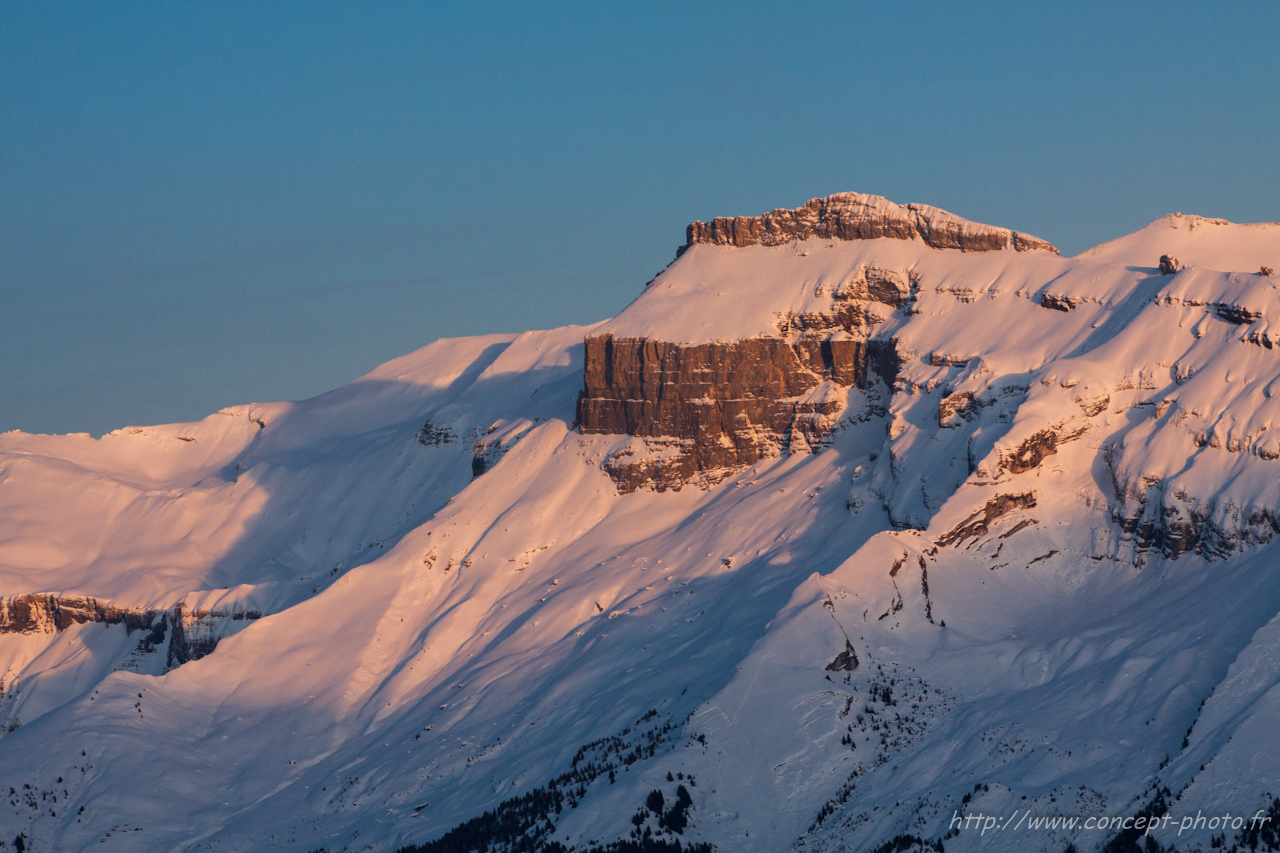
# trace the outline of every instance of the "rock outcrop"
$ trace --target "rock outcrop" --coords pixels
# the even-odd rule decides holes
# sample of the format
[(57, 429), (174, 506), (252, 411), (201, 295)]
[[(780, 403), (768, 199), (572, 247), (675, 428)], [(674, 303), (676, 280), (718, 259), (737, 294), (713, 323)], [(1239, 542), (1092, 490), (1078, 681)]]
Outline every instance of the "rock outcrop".
[[(895, 313), (911, 314), (921, 284), (917, 271), (881, 269), (868, 265), (845, 277), (831, 294), (830, 308), (776, 314), (775, 333), (734, 340), (682, 343), (609, 333), (586, 337), (584, 387), (577, 405), (577, 425), (584, 434), (631, 435), (640, 440), (614, 452), (603, 465), (623, 492), (646, 486), (662, 490), (679, 487), (695, 479), (712, 484), (734, 470), (781, 453), (814, 452), (824, 447), (848, 403), (848, 390), (855, 387), (871, 393), (864, 415), (886, 414), (874, 390), (879, 379), (892, 390), (901, 365), (895, 339), (875, 337), (874, 328)], [(971, 222), (929, 205), (899, 205), (879, 196), (843, 193), (813, 200), (794, 210), (780, 209), (755, 217), (718, 218), (689, 225), (677, 258), (694, 245), (775, 246), (811, 238), (844, 241), (877, 239), (919, 240), (931, 248), (978, 252), (1006, 250), (1058, 252), (1049, 242), (1010, 230)], [(955, 398), (954, 411), (940, 410), (940, 420), (973, 418), (979, 407), (977, 400)], [(476, 474), (491, 466), (477, 444)]]
[(859, 665), (859, 661), (854, 648), (850, 642), (846, 639), (846, 648), (836, 656), (825, 668), (826, 671), (833, 672), (851, 672), (857, 669)]
[(577, 404), (577, 424), (584, 434), (624, 434), (646, 439), (644, 448), (632, 447), (617, 452), (604, 467), (624, 493), (647, 485), (660, 490), (677, 488), (698, 477), (712, 483), (733, 470), (782, 453), (820, 451), (846, 406), (848, 388), (872, 389), (878, 380), (893, 388), (900, 366), (896, 340), (869, 338), (870, 328), (894, 312), (911, 310), (919, 283), (910, 272), (868, 267), (848, 279), (833, 295), (830, 310), (776, 315), (776, 334), (733, 341), (686, 344), (602, 334), (585, 339), (584, 387)]
[(880, 238), (919, 239), (931, 247), (969, 252), (996, 251), (1012, 247), (1018, 251), (1048, 251), (1058, 254), (1057, 249), (1044, 240), (1007, 229), (974, 223), (932, 206), (916, 204), (899, 205), (883, 197), (856, 193), (839, 193), (823, 198), (816, 198), (797, 209), (780, 209), (755, 217), (718, 217), (709, 222), (696, 221), (688, 226), (686, 243), (677, 256), (693, 245), (708, 244), (741, 247), (755, 245), (775, 246), (812, 237), (837, 240), (860, 240)]
[(1056, 454), (1060, 445), (1081, 437), (1088, 430), (1088, 425), (1078, 419), (1069, 419), (1040, 430), (1025, 439), (1016, 447), (1008, 451), (1000, 451), (1000, 467), (1013, 474), (1020, 474), (1037, 468), (1045, 458)]
[(96, 623), (124, 626), (129, 635), (140, 630), (148, 633), (139, 640), (139, 650), (144, 653), (154, 652), (164, 645), (168, 634), (166, 671), (213, 652), (222, 637), (234, 632), (225, 624), (259, 619), (263, 613), (253, 609), (217, 610), (187, 610), (183, 601), (170, 608), (150, 609), (119, 607), (90, 597), (47, 594), (21, 594), (0, 597), (0, 633), (59, 633), (79, 624)]
[(847, 387), (867, 388), (876, 376), (892, 384), (899, 366), (894, 341), (858, 340), (844, 332), (820, 337), (801, 337), (796, 343), (764, 337), (738, 341), (685, 345), (642, 339), (616, 339), (609, 335), (587, 337), (583, 390), (578, 403), (577, 421), (583, 434), (623, 434), (659, 440), (653, 447), (666, 452), (653, 456), (625, 450), (606, 463), (606, 469), (624, 492), (649, 484), (660, 490), (676, 487), (705, 472), (730, 471), (779, 453), (819, 449), (845, 405)]
[(938, 546), (958, 545), (970, 538), (980, 538), (988, 534), (993, 523), (1014, 510), (1034, 508), (1037, 502), (1033, 493), (999, 495), (989, 500), (983, 508), (966, 519), (949, 532), (937, 540)]
[(1131, 543), (1136, 553), (1136, 561), (1140, 566), (1150, 554), (1158, 554), (1170, 560), (1186, 554), (1195, 554), (1206, 559), (1223, 559), (1252, 547), (1269, 543), (1280, 533), (1280, 515), (1267, 507), (1242, 508), (1210, 498), (1202, 502), (1185, 493), (1167, 492), (1167, 483), (1156, 482), (1134, 498), (1135, 488), (1122, 495), (1111, 508), (1111, 519), (1121, 532), (1121, 539)]
[(1121, 533), (1121, 539), (1135, 547), (1139, 566), (1152, 553), (1171, 559), (1193, 553), (1207, 559), (1223, 559), (1251, 547), (1272, 542), (1280, 532), (1280, 513), (1268, 506), (1243, 506), (1214, 494), (1200, 498), (1165, 476), (1120, 471), (1117, 465), (1122, 449), (1114, 442), (1104, 445), (1100, 456), (1114, 496), (1108, 511), (1111, 519)]
[(123, 608), (104, 603), (90, 597), (62, 596), (51, 594), (28, 594), (0, 597), (0, 633), (51, 633), (64, 631), (74, 625), (90, 623), (123, 624), (130, 633), (142, 629), (150, 629), (156, 620), (157, 611)]

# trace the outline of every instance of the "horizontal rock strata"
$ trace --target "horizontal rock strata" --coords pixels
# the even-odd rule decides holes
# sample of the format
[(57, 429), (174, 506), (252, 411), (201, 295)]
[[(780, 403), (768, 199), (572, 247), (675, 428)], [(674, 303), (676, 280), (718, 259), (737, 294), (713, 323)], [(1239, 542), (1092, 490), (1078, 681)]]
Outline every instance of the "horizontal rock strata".
[(79, 624), (97, 623), (124, 626), (129, 634), (139, 631), (149, 632), (140, 640), (139, 649), (148, 653), (163, 644), (169, 634), (166, 669), (171, 669), (189, 661), (198, 659), (212, 652), (226, 632), (223, 622), (259, 619), (263, 614), (256, 610), (187, 610), (183, 601), (170, 608), (150, 609), (121, 607), (89, 597), (48, 594), (19, 594), (0, 597), (0, 633), (59, 633)]
[(63, 631), (77, 624), (95, 623), (112, 624), (124, 624), (130, 633), (135, 630), (151, 628), (157, 616), (156, 611), (116, 607), (89, 597), (61, 596), (50, 594), (28, 594), (0, 597), (0, 633), (50, 633)]
[[(697, 477), (712, 483), (717, 477), (778, 453), (814, 451), (823, 447), (845, 408), (848, 388), (870, 389), (878, 378), (893, 388), (900, 366), (895, 340), (874, 340), (873, 329), (893, 312), (911, 313), (920, 285), (916, 272), (863, 267), (833, 293), (830, 310), (777, 315), (776, 334), (741, 340), (688, 344), (606, 334), (586, 338), (584, 387), (577, 408), (577, 424), (583, 433), (629, 435), (645, 440), (618, 451), (603, 464), (623, 492), (646, 486), (658, 489), (677, 488)], [(934, 248), (974, 252), (1005, 250), (1058, 252), (1050, 243), (1011, 230), (974, 223), (927, 205), (900, 205), (878, 196), (844, 193), (814, 200), (795, 210), (780, 209), (757, 217), (720, 218), (689, 224), (681, 254), (693, 245), (772, 246), (812, 238), (848, 241), (881, 238), (919, 240)], [(940, 422), (976, 417), (979, 401), (958, 398), (939, 409)], [(473, 465), (477, 474), (490, 466), (483, 459)]]
[(957, 545), (970, 538), (980, 538), (988, 534), (993, 523), (1014, 510), (1033, 508), (1037, 504), (1033, 493), (1000, 495), (990, 500), (984, 507), (937, 540), (939, 546)]
[(605, 467), (625, 492), (649, 484), (661, 489), (680, 485), (700, 472), (742, 467), (779, 452), (819, 447), (845, 405), (843, 387), (867, 387), (874, 373), (892, 382), (898, 369), (894, 342), (862, 340), (839, 334), (824, 337), (803, 337), (795, 343), (769, 337), (691, 345), (601, 335), (586, 338), (585, 387), (578, 404), (578, 424), (584, 434), (623, 434), (665, 440), (654, 446), (671, 451), (653, 458), (633, 459), (626, 454)]
[(742, 247), (755, 245), (776, 246), (795, 240), (814, 238), (841, 240), (859, 240), (880, 238), (919, 239), (931, 247), (969, 252), (995, 251), (1010, 248), (1020, 251), (1048, 251), (1058, 254), (1057, 249), (1044, 240), (1007, 229), (970, 222), (938, 208), (919, 204), (900, 205), (878, 196), (855, 193), (841, 193), (822, 198), (816, 198), (797, 209), (780, 209), (755, 217), (718, 217), (709, 222), (695, 221), (687, 227), (686, 244), (677, 254), (696, 244), (705, 244)]

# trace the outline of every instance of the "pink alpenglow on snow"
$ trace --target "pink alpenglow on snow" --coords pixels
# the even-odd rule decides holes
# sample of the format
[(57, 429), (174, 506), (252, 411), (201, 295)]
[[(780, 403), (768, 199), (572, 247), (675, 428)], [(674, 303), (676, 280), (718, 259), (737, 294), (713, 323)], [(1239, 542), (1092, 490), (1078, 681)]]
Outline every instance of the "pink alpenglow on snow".
[[(973, 223), (935, 208), (847, 192), (758, 216), (694, 222), (676, 260), (615, 317), (587, 326), (438, 341), (311, 401), (238, 405), (194, 423), (128, 428), (103, 436), (0, 435), (0, 789), (0, 827), (30, 850), (584, 850), (897, 850), (998, 851), (1100, 849), (1118, 834), (1047, 827), (983, 833), (951, 825), (953, 814), (1280, 816), (1280, 573), (1280, 278), (1280, 224), (1243, 225), (1176, 214), (1071, 258), (1018, 231)], [(1182, 832), (1173, 819), (1150, 832), (1162, 849), (1275, 849), (1232, 824)]]

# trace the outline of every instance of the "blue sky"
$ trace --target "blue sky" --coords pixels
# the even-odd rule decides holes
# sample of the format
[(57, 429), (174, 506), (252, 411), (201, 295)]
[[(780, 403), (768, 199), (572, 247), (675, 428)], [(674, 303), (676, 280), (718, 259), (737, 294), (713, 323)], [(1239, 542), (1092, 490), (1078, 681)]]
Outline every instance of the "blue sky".
[(7, 2), (0, 12), (0, 430), (104, 432), (120, 426), (196, 419), (231, 403), (311, 397), (440, 337), (588, 322), (615, 314), (672, 258), (687, 221), (795, 206), (815, 196), (851, 189), (937, 205), (969, 218), (1037, 233), (1070, 255), (1176, 210), (1243, 221), (1280, 220), (1280, 7), (1273, 3), (923, 3), (237, 4)]

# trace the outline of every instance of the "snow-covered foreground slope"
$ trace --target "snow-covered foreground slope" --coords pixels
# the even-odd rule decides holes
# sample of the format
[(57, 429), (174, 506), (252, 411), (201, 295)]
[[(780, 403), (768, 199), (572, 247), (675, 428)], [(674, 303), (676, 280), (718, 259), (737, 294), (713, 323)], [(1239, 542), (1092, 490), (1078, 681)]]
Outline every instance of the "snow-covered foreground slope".
[[(1280, 577), (1274, 570), (1280, 521), (1279, 280), (1256, 273), (1280, 260), (1280, 228), (1174, 217), (1066, 260), (1040, 240), (862, 197), (841, 197), (863, 219), (823, 220), (716, 220), (734, 240), (696, 241), (619, 316), (596, 326), (438, 342), (310, 402), (241, 406), (192, 424), (122, 430), (105, 437), (0, 435), (0, 715), (0, 840), (32, 850), (393, 850), (442, 838), (431, 850), (603, 848), (629, 838), (738, 850), (1092, 850), (1117, 841), (1119, 829), (1032, 828), (1030, 817), (1169, 815), (1153, 838), (1183, 851), (1244, 842), (1249, 823), (1179, 828), (1185, 814), (1252, 816), (1280, 791)], [(601, 357), (597, 408), (584, 408), (584, 338)], [(1012, 820), (1004, 830), (953, 822), (956, 813)], [(669, 474), (666, 460), (698, 455), (698, 476)], [(1185, 268), (1160, 276), (1159, 254), (1176, 254)]]

